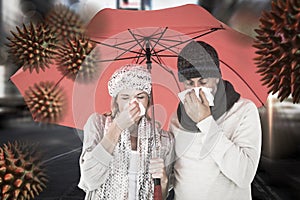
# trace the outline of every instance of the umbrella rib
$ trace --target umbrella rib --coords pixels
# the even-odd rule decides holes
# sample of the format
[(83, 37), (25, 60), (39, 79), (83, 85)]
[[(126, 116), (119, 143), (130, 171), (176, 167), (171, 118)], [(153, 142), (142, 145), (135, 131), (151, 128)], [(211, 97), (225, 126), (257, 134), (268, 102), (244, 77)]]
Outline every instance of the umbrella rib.
[[(127, 43), (122, 43), (114, 45), (111, 45), (106, 43), (93, 40), (91, 40), (91, 41), (96, 43), (102, 45), (112, 48), (124, 51), (124, 53), (128, 52), (138, 54), (140, 54), (140, 52), (129, 50), (131, 49), (136, 46), (135, 44), (133, 47), (132, 47), (128, 49), (123, 48), (119, 47), (118, 46), (118, 45), (125, 44)], [(131, 40), (130, 42), (132, 42)]]
[[(135, 62), (141, 64), (146, 60), (146, 56), (140, 57), (142, 56), (139, 56), (137, 61)], [(139, 61), (140, 58), (143, 58), (140, 62)]]
[[(128, 49), (126, 52), (126, 50), (116, 57), (117, 58), (119, 58), (127, 52), (135, 52), (136, 51), (132, 51), (130, 50), (137, 46), (137, 44), (132, 44), (134, 45), (129, 48)], [(140, 52), (136, 52), (137, 56), (138, 55), (142, 54), (141, 50)]]
[[(212, 32), (216, 31), (218, 29), (226, 29), (222, 27), (222, 26), (221, 24), (220, 28), (210, 28), (210, 31), (203, 34), (190, 39), (190, 40), (184, 41), (177, 40), (171, 39), (161, 38), (158, 40), (168, 42), (179, 43), (172, 46), (171, 47), (171, 48), (187, 42), (187, 41), (191, 41), (191, 40), (196, 39), (199, 37), (201, 37)], [(186, 34), (184, 35), (191, 35), (197, 33), (202, 32), (204, 31), (197, 31), (193, 32)], [(174, 37), (178, 37), (183, 35), (179, 34), (176, 36), (171, 36)], [(157, 43), (160, 45), (165, 48), (167, 48), (161, 44), (163, 43)], [(163, 49), (162, 49), (163, 51), (165, 50)]]
[(163, 31), (161, 32), (159, 37), (156, 41), (154, 45), (152, 46), (151, 51), (151, 52), (154, 51), (155, 46), (156, 46), (166, 32), (168, 28), (169, 27), (165, 27)]
[(226, 66), (238, 76), (247, 86), (255, 96), (260, 102), (263, 106), (264, 104), (262, 101), (255, 92), (252, 88), (243, 77), (239, 74), (238, 74), (236, 70), (235, 70), (230, 66), (226, 63), (220, 59), (220, 62), (224, 64)]
[(132, 56), (130, 57), (117, 58), (113, 59), (102, 60), (98, 60), (95, 62), (101, 62), (99, 63), (103, 62), (106, 62), (119, 61), (123, 60), (132, 59), (140, 58), (140, 56)]
[(48, 159), (42, 162), (43, 165), (44, 163), (44, 165), (59, 158), (61, 158), (70, 154), (74, 152), (79, 152), (82, 148), (83, 147), (79, 147), (77, 148), (72, 150), (64, 153), (59, 154)]
[(174, 57), (178, 57), (178, 55), (168, 55), (160, 54), (157, 56), (162, 57), (171, 57), (169, 58)]
[(174, 80), (179, 91), (181, 91), (180, 87), (173, 72), (173, 71), (168, 69), (164, 66), (158, 61), (155, 59), (152, 60), (156, 63), (163, 69), (167, 72), (170, 73)]
[(216, 28), (211, 28), (210, 31), (209, 31), (205, 33), (201, 34), (198, 36), (193, 37), (192, 39), (197, 39), (198, 38), (206, 35), (214, 32), (220, 30), (225, 30), (225, 29), (221, 24), (220, 27)]
[(62, 80), (71, 72), (69, 71), (68, 71), (64, 74), (63, 75), (56, 83), (53, 88), (53, 90), (57, 87)]
[[(168, 47), (160, 43), (158, 45), (164, 48), (166, 48), (161, 50), (163, 51), (167, 50), (167, 49), (175, 54), (176, 54), (178, 53), (171, 49), (168, 49)], [(156, 54), (160, 52), (162, 51), (160, 51), (154, 53), (156, 53)], [(154, 49), (153, 47), (152, 51)], [(178, 45), (174, 46), (175, 47)]]
[[(155, 32), (151, 35), (147, 36), (148, 38), (152, 37), (150, 38), (154, 38), (154, 37), (162, 34), (162, 31), (159, 29), (162, 29), (162, 27), (158, 27), (156, 30), (156, 32)], [(138, 33), (134, 33), (134, 35), (139, 36), (137, 37), (145, 38), (145, 35), (142, 35)], [(168, 28), (169, 27), (165, 27), (164, 30)], [(157, 32), (158, 31), (160, 32)]]
[[(135, 36), (135, 35), (129, 28), (128, 30), (129, 32), (134, 39), (144, 52), (145, 51), (146, 51), (144, 48), (143, 44), (142, 46), (141, 44)], [(143, 41), (145, 41), (144, 39)]]
[[(146, 51), (144, 47), (145, 46), (145, 42), (147, 42), (152, 46), (150, 51), (150, 52), (154, 52), (154, 49), (155, 47), (158, 43), (165, 33), (167, 31), (168, 27), (165, 27), (164, 30), (158, 33), (155, 33), (150, 36), (144, 37), (142, 35), (134, 33), (129, 29), (128, 30), (131, 35), (137, 43), (141, 48), (141, 51)], [(138, 40), (136, 36), (142, 37), (144, 42), (143, 46)], [(152, 39), (154, 35), (159, 35), (159, 38), (156, 40), (154, 40)], [(154, 42), (156, 44), (152, 45), (149, 41), (149, 40)], [(144, 58), (142, 62), (145, 60)]]
[[(136, 58), (139, 59), (135, 62), (139, 62), (140, 58), (145, 56), (146, 55), (142, 52), (146, 52), (144, 47), (141, 43), (136, 36), (138, 34), (134, 34), (129, 28), (128, 30), (129, 32), (132, 36), (134, 40), (113, 45), (108, 44), (106, 43), (93, 40), (90, 40), (98, 44), (123, 51), (120, 55), (113, 59), (101, 60), (103, 61), (98, 60), (97, 62), (105, 62), (121, 60), (132, 59)], [(157, 41), (152, 41), (155, 42), (155, 45), (159, 45), (165, 48), (155, 52), (158, 56), (158, 53), (169, 50), (175, 54), (177, 54), (178, 53), (171, 49), (173, 48), (180, 45), (203, 36), (224, 28), (222, 26), (219, 28), (212, 28), (207, 32), (198, 36), (196, 36), (188, 40), (184, 41), (178, 41), (178, 43), (170, 46), (168, 47), (164, 45), (163, 45)], [(118, 46), (125, 44), (128, 44), (132, 42), (135, 41), (137, 42), (132, 46), (131, 47), (126, 49)], [(122, 58), (119, 58), (123, 55), (128, 52), (133, 53), (138, 55), (138, 56)], [(162, 38), (163, 35), (167, 29), (167, 27), (166, 27), (163, 32), (154, 34), (156, 35), (160, 34), (160, 36), (159, 40), (160, 40), (169, 41), (167, 40)], [(141, 48), (140, 52), (132, 50), (133, 48), (137, 46), (138, 44)], [(154, 46), (152, 47), (152, 51), (153, 53)], [(144, 58), (143, 61), (145, 60)]]
[[(151, 41), (155, 44), (153, 45), (149, 42), (149, 45), (151, 45), (151, 49), (150, 52), (154, 52), (156, 56), (157, 57), (158, 57), (157, 53), (154, 51), (155, 47), (155, 46), (159, 45), (167, 49), (164, 45), (160, 44), (159, 42), (168, 29), (168, 27), (166, 27), (162, 30), (164, 31), (159, 32), (147, 37), (144, 37), (145, 40), (143, 41), (150, 41), (149, 40)], [(143, 36), (133, 33), (129, 28), (128, 30), (129, 32), (136, 41), (141, 48), (145, 51), (144, 46), (145, 45), (141, 45), (141, 44), (136, 37), (136, 35), (140, 36), (141, 37)], [(158, 35), (160, 36), (158, 38), (154, 40), (153, 38), (153, 35)], [(173, 50), (169, 49), (169, 50), (175, 54), (176, 54), (178, 53)], [(148, 38), (147, 40), (145, 39)], [(145, 60), (144, 58), (143, 61)]]
[(172, 48), (180, 45), (191, 41), (193, 40), (201, 37), (214, 32), (216, 31), (226, 29), (222, 26), (219, 28), (211, 28), (210, 31), (207, 32), (194, 37), (185, 41), (181, 41), (176, 44), (169, 47), (167, 47), (164, 49), (162, 49), (156, 52), (158, 53), (168, 50), (172, 51), (170, 49)]
[[(178, 54), (174, 50), (170, 49), (180, 45), (188, 42), (198, 38), (206, 35), (216, 31), (218, 30), (225, 29), (223, 26), (220, 26), (220, 28), (211, 28), (210, 31), (207, 32), (194, 37), (190, 39), (184, 41), (174, 40), (162, 38), (159, 40), (169, 42), (175, 42), (173, 43), (177, 42), (178, 43), (168, 47), (162, 44), (163, 43), (159, 43), (157, 44), (161, 46), (165, 49), (162, 49), (156, 52), (159, 53), (160, 53), (160, 52), (168, 50), (174, 52), (172, 53)], [(195, 32), (193, 33), (198, 33), (196, 32)], [(193, 34), (192, 32), (191, 34)]]

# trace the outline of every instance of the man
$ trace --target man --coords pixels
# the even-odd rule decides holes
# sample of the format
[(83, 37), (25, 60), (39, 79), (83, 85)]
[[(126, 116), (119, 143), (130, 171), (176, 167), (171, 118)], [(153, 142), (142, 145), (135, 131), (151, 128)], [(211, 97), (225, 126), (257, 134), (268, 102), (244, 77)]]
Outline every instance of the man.
[[(225, 200), (247, 200), (251, 199), (251, 183), (255, 175), (259, 161), (261, 146), (261, 126), (258, 111), (254, 103), (247, 99), (241, 98), (230, 83), (222, 79), (219, 63), (218, 55), (214, 48), (205, 42), (198, 42), (192, 41), (186, 46), (181, 51), (178, 58), (178, 72), (179, 80), (184, 83), (185, 89), (192, 89), (185, 96), (184, 101), (179, 104), (177, 111), (177, 115), (172, 119), (170, 127), (175, 136), (175, 148), (177, 159), (174, 166), (175, 184), (174, 182), (175, 200), (216, 200), (220, 199)], [(205, 87), (209, 89), (214, 97), (213, 106), (209, 106), (209, 102), (205, 95), (204, 90), (196, 87)], [(191, 88), (199, 89), (199, 96), (197, 97), (195, 90)]]

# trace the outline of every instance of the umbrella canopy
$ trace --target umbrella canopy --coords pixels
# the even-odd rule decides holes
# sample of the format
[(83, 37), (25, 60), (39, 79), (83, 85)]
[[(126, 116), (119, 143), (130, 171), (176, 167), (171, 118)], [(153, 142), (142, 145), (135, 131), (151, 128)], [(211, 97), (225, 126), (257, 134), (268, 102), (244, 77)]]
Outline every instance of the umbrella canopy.
[[(216, 19), (202, 7), (192, 4), (167, 9), (151, 11), (141, 11), (106, 9), (102, 10), (94, 16), (86, 28), (88, 37), (97, 44), (98, 60), (100, 71), (98, 78), (94, 82), (85, 83), (64, 77), (56, 65), (51, 65), (49, 69), (39, 73), (20, 70), (10, 78), (20, 90), (22, 95), (33, 96), (31, 101), (26, 102), (30, 104), (38, 94), (47, 92), (33, 85), (42, 81), (53, 81), (55, 84), (48, 87), (50, 92), (55, 93), (56, 105), (62, 105), (58, 101), (65, 102), (60, 108), (64, 115), (53, 123), (64, 125), (81, 129), (89, 116), (92, 112), (102, 112), (109, 111), (110, 103), (110, 98), (107, 91), (107, 82), (112, 73), (120, 66), (130, 63), (143, 63), (149, 67), (151, 61), (153, 83), (154, 87), (153, 92), (156, 119), (162, 123), (163, 127), (167, 128), (171, 113), (175, 111), (178, 103), (177, 94), (180, 90), (177, 84), (177, 72), (176, 68), (177, 56), (181, 49), (192, 39), (205, 41), (216, 49), (220, 57), (222, 74), (224, 79), (229, 80), (243, 97), (251, 99), (258, 106), (262, 106), (267, 97), (267, 90), (260, 82), (260, 76), (256, 73), (256, 69), (254, 64), (255, 50), (252, 46), (253, 42), (251, 38), (236, 31)], [(31, 92), (25, 92), (31, 86)]]

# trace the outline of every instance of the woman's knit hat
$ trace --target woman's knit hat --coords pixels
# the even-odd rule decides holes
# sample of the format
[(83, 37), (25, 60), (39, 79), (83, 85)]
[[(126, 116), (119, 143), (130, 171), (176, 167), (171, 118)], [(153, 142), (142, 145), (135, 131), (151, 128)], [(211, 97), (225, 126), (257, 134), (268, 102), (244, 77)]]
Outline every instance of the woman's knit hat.
[(181, 51), (178, 56), (178, 60), (177, 64), (179, 81), (182, 82), (188, 79), (199, 77), (206, 78), (221, 78), (221, 74), (219, 66), (219, 60), (218, 55), (216, 51), (213, 47), (206, 43), (202, 41), (192, 41), (185, 46)]
[(115, 97), (118, 95), (121, 90), (128, 89), (133, 89), (145, 91), (149, 96), (151, 92), (151, 75), (150, 73), (143, 65), (129, 64), (122, 67), (116, 71), (114, 73), (111, 77), (108, 83), (108, 89), (110, 96)]

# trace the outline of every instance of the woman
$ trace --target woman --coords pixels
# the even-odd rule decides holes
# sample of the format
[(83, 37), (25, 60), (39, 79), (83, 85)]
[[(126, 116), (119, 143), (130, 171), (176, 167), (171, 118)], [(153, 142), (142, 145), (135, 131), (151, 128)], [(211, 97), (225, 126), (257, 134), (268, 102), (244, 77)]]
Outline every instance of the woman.
[[(169, 133), (163, 131), (156, 128), (154, 137), (150, 120), (146, 113), (149, 106), (149, 101), (151, 89), (151, 74), (143, 66), (137, 65), (126, 65), (113, 74), (108, 83), (108, 87), (109, 93), (112, 98), (112, 110), (111, 114), (102, 115), (95, 113), (90, 116), (84, 127), (84, 136), (82, 153), (80, 159), (81, 177), (79, 185), (86, 193), (86, 199), (91, 200), (98, 200), (107, 199), (112, 200), (133, 199), (140, 200), (153, 199), (153, 178), (160, 178), (161, 182), (163, 197), (166, 197), (173, 154), (173, 136)], [(154, 157), (153, 142), (157, 144), (157, 153), (160, 158)]]

